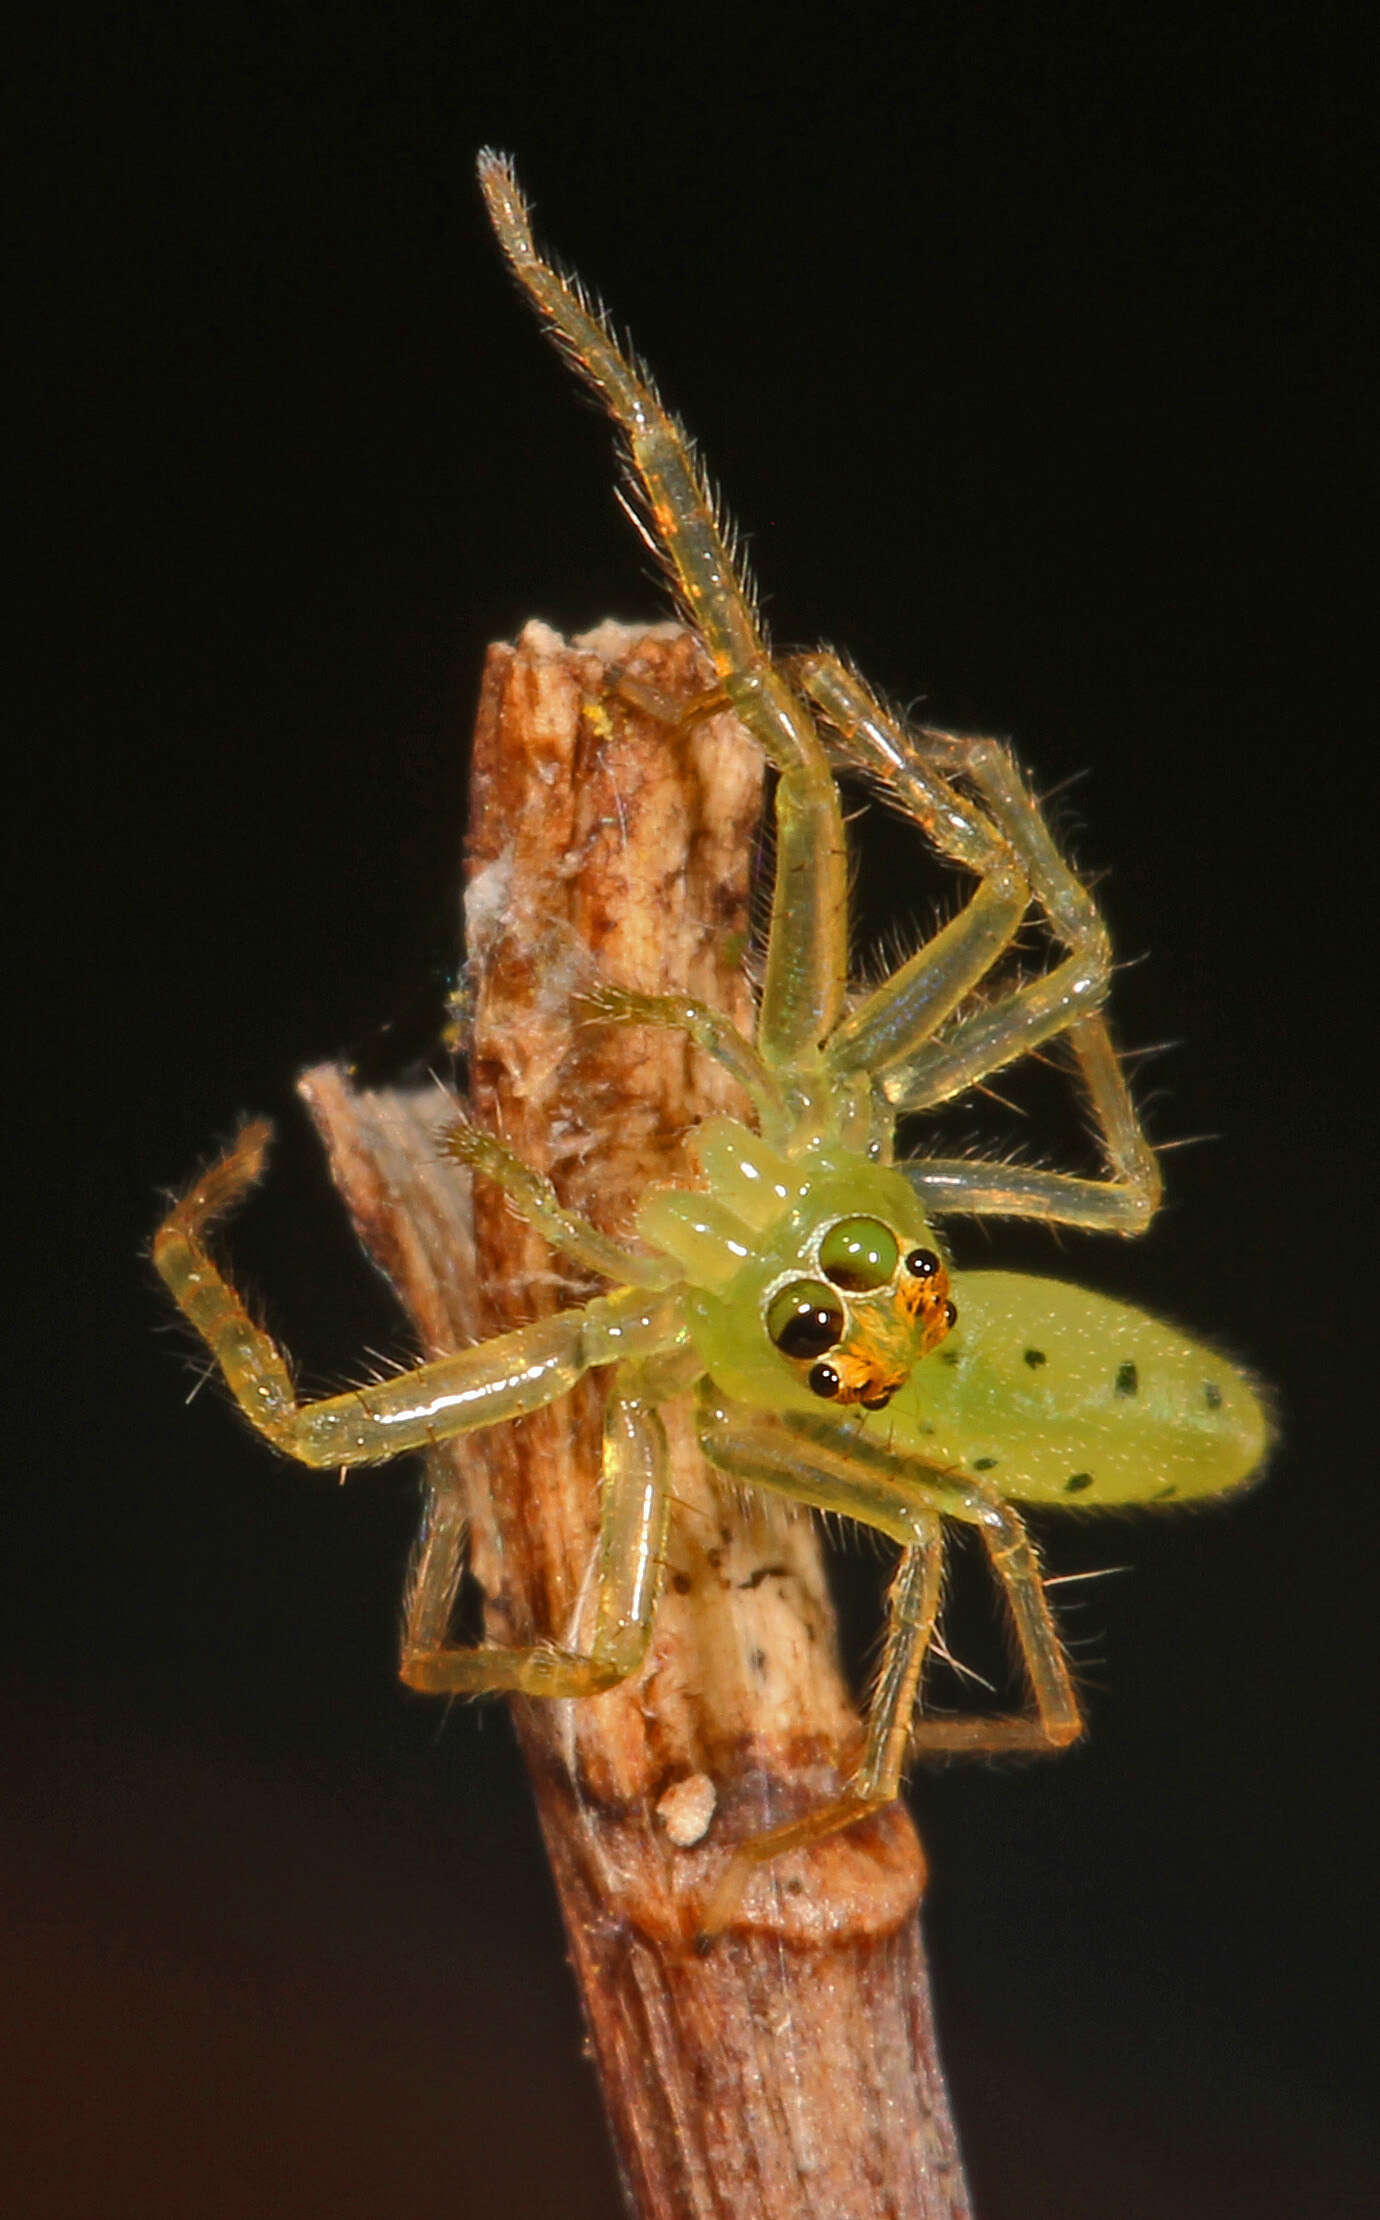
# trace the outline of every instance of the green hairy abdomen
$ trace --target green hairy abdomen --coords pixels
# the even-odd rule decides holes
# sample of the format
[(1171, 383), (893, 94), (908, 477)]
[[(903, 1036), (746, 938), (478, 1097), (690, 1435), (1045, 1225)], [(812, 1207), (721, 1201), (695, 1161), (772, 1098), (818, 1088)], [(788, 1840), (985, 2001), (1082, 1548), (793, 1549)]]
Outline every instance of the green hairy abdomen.
[(955, 1278), (958, 1324), (948, 1340), (917, 1368), (907, 1388), (873, 1424), (930, 1459), (987, 1473), (1007, 1498), (1089, 1508), (1198, 1498), (1232, 1488), (1258, 1469), (1270, 1439), (1267, 1414), (1247, 1374), (1214, 1351), (1136, 1309), (1061, 1282), (1012, 1274), (979, 1272)]

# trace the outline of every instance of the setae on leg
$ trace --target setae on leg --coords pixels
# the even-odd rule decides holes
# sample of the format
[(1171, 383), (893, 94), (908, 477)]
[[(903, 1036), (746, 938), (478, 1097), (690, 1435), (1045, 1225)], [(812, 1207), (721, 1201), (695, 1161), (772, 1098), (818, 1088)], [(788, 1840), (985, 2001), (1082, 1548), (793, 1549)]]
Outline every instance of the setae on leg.
[(460, 1647), (445, 1639), (459, 1573), (459, 1555), (447, 1532), (456, 1517), (454, 1493), (439, 1499), (441, 1526), (434, 1549), (430, 1535), (420, 1557), (405, 1628), (401, 1673), (407, 1685), (427, 1693), (507, 1691), (548, 1698), (587, 1696), (611, 1687), (637, 1670), (644, 1656), (663, 1579), (668, 1505), (665, 1432), (637, 1366), (619, 1367), (604, 1420), (595, 1624), (588, 1653), (548, 1645)]
[(672, 1344), (679, 1330), (675, 1298), (632, 1288), (542, 1320), (375, 1384), (315, 1402), (298, 1402), (287, 1361), (273, 1339), (253, 1322), (238, 1292), (213, 1261), (206, 1243), (209, 1228), (236, 1205), (261, 1177), (271, 1131), (266, 1121), (245, 1127), (234, 1145), (176, 1204), (154, 1237), (153, 1262), (180, 1308), (211, 1351), (246, 1417), (281, 1451), (311, 1466), (329, 1468), (371, 1462), (526, 1414), (564, 1396), (590, 1367), (656, 1352)]

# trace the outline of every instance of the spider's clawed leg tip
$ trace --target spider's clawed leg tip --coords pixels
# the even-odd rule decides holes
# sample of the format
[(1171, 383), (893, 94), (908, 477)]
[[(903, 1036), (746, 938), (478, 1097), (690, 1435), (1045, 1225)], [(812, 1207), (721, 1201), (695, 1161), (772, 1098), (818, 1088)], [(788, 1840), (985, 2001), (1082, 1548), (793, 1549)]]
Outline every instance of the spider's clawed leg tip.
[(246, 1120), (239, 1129), (225, 1159), (245, 1163), (262, 1160), (275, 1136), (273, 1122), (264, 1116)]
[(693, 1947), (697, 1955), (704, 1955), (723, 1937), (739, 1909), (753, 1870), (753, 1864), (739, 1851), (732, 1855), (716, 1883), (710, 1886), (695, 1907), (695, 1927)]
[(217, 1210), (229, 1205), (262, 1177), (275, 1131), (272, 1120), (256, 1117), (241, 1127), (229, 1149), (208, 1171), (200, 1185), (199, 1192), (205, 1193), (209, 1206)]
[(439, 1146), (441, 1155), (473, 1170), (492, 1170), (496, 1156), (502, 1156), (502, 1148), (495, 1138), (479, 1128), (465, 1115), (450, 1121), (439, 1133)]

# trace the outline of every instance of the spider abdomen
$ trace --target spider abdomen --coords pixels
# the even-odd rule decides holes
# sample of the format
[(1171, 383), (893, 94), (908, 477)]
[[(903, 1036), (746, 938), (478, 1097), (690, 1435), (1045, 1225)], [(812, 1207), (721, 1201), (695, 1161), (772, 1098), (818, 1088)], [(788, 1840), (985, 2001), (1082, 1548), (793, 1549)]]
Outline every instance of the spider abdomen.
[(1057, 1280), (981, 1271), (955, 1277), (958, 1319), (953, 1335), (917, 1369), (887, 1416), (899, 1447), (910, 1434), (922, 1454), (988, 1475), (1007, 1498), (1091, 1509), (1198, 1498), (1231, 1489), (1258, 1471), (1269, 1442), (1269, 1421), (1255, 1386), (1241, 1368), (1193, 1338), (1133, 1307)]

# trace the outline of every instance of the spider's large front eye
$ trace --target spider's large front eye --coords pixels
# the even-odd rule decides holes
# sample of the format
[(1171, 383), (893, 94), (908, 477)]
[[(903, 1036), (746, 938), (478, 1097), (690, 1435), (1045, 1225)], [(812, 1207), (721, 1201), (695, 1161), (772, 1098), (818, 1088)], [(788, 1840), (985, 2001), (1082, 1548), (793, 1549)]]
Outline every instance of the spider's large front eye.
[(899, 1258), (899, 1246), (893, 1233), (881, 1222), (870, 1218), (860, 1217), (838, 1221), (822, 1238), (819, 1253), (820, 1268), (834, 1286), (850, 1291), (869, 1291), (888, 1284), (894, 1276)]
[(815, 1358), (834, 1346), (842, 1336), (845, 1323), (844, 1312), (832, 1290), (819, 1281), (797, 1281), (779, 1290), (767, 1308), (766, 1325), (771, 1342), (789, 1358)]

